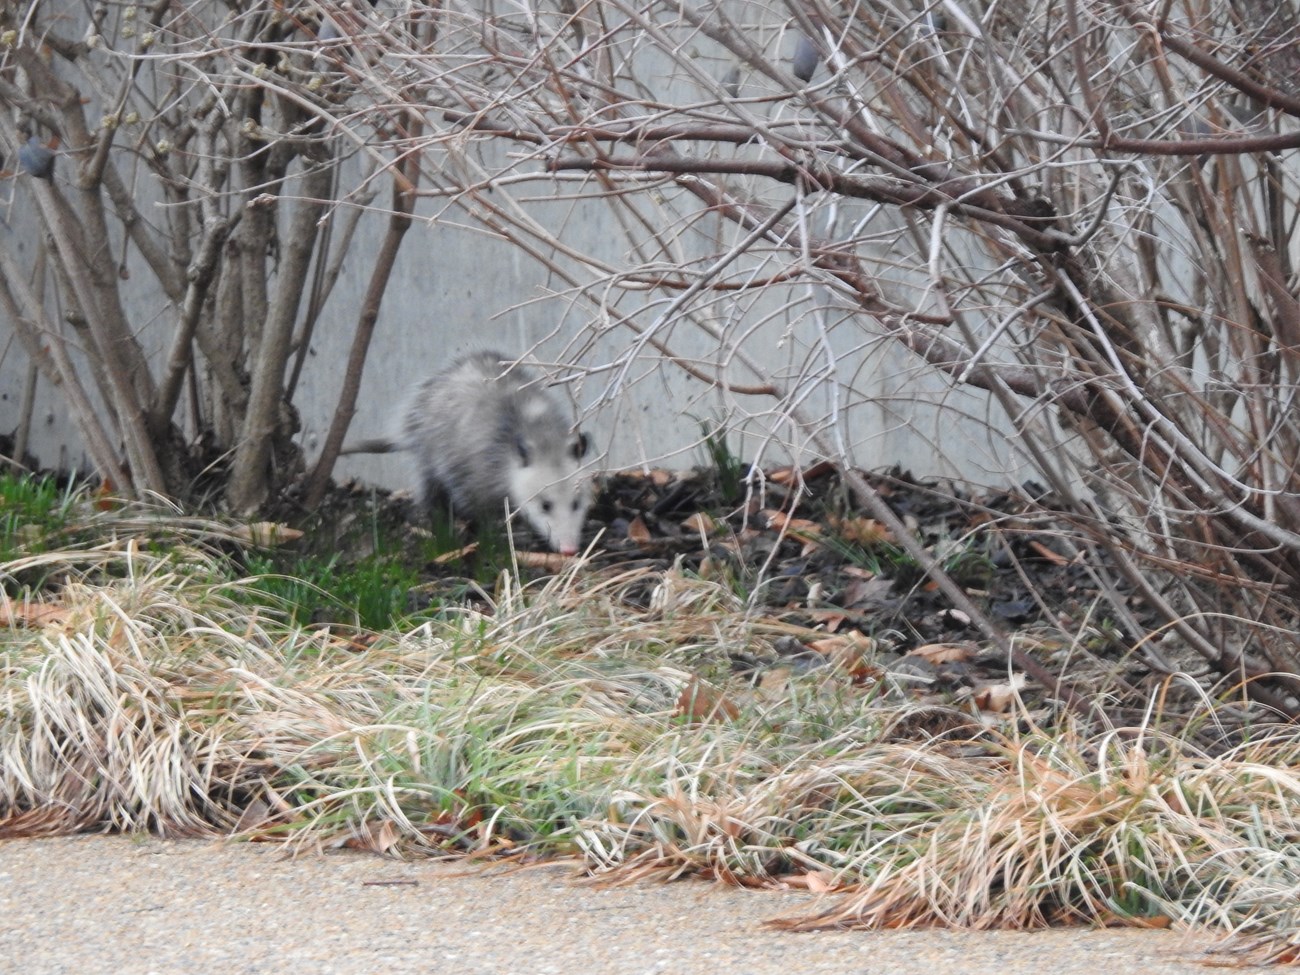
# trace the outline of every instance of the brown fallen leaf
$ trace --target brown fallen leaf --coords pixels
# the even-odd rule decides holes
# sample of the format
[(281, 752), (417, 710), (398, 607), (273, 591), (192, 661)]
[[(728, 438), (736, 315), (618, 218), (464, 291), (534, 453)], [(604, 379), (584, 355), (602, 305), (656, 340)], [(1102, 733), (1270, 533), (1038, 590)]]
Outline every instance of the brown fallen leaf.
[(863, 578), (851, 578), (843, 590), (840, 602), (846, 607), (853, 608), (881, 604), (888, 601), (894, 587), (891, 579), (867, 575)]
[(978, 651), (976, 645), (966, 642), (956, 643), (935, 643), (919, 646), (909, 651), (907, 655), (920, 657), (932, 664), (938, 664), (948, 662), (965, 662), (974, 658)]
[(785, 874), (780, 877), (782, 884), (792, 889), (805, 889), (814, 893), (825, 893), (836, 889), (833, 872), (827, 870), (820, 871), (810, 871), (798, 874)]
[(829, 871), (811, 871), (806, 874), (807, 888), (810, 892), (821, 893), (829, 892), (835, 888), (834, 879), (834, 875)]
[(790, 518), (786, 513), (776, 509), (761, 509), (759, 513), (765, 521), (767, 525), (770, 529), (778, 531), (782, 530)]
[(259, 798), (245, 806), (236, 823), (234, 829), (235, 834), (242, 833), (270, 825), (276, 821), (269, 805), (265, 800)]
[(765, 520), (770, 530), (787, 533), (797, 538), (808, 539), (816, 539), (820, 537), (822, 531), (821, 526), (818, 522), (808, 519), (793, 517), (777, 509), (762, 509), (759, 513)]
[(1099, 912), (1096, 920), (1104, 927), (1113, 928), (1168, 929), (1171, 925), (1171, 919), (1165, 915), (1136, 916), (1120, 914), (1104, 910)]
[(806, 537), (820, 536), (822, 532), (822, 526), (817, 522), (809, 519), (795, 518), (790, 518), (786, 524), (786, 530), (793, 534), (802, 535)]
[(1010, 681), (1006, 683), (987, 685), (976, 688), (972, 698), (977, 707), (984, 712), (1001, 714), (1009, 711), (1018, 698), (1018, 694), (1026, 686), (1026, 679), (1023, 674), (1012, 674)]
[(806, 644), (809, 648), (824, 655), (834, 666), (848, 674), (855, 683), (860, 684), (877, 681), (882, 675), (882, 671), (874, 662), (877, 646), (876, 641), (857, 630), (850, 630), (843, 633), (811, 641)]
[(769, 473), (766, 478), (771, 482), (785, 486), (797, 484), (801, 481), (805, 483), (828, 476), (835, 471), (834, 464), (828, 461), (818, 461), (806, 468), (801, 469), (793, 466), (780, 468)]
[(433, 559), (434, 564), (446, 564), (466, 557), (474, 553), (478, 547), (478, 542), (474, 541), (458, 549), (441, 554)]
[(549, 572), (561, 572), (575, 557), (553, 552), (520, 551), (515, 554), (520, 565), (538, 569)]
[(350, 652), (361, 653), (372, 650), (379, 640), (379, 635), (372, 633), (356, 633), (352, 634), (339, 634), (336, 642), (345, 650)]
[(894, 536), (882, 523), (874, 519), (863, 517), (853, 518), (831, 518), (830, 523), (837, 533), (847, 541), (866, 548), (870, 548), (895, 542)]
[(627, 530), (628, 537), (638, 544), (647, 544), (651, 539), (651, 534), (648, 527), (640, 515), (637, 515), (630, 523)]
[(400, 835), (392, 821), (384, 820), (379, 823), (363, 823), (355, 827), (353, 835), (345, 840), (343, 845), (348, 848), (357, 849), (383, 854), (387, 853), (397, 845), (400, 839)]
[(1046, 560), (1057, 566), (1064, 566), (1070, 564), (1070, 559), (1056, 552), (1044, 544), (1032, 539), (1029, 543), (1029, 548)]
[(792, 667), (774, 667), (764, 672), (758, 681), (758, 690), (767, 697), (778, 698), (785, 693), (793, 673)]
[(674, 717), (682, 717), (694, 722), (719, 721), (723, 720), (732, 721), (739, 717), (739, 708), (718, 689), (694, 676), (679, 696)]
[(858, 566), (850, 565), (846, 565), (839, 568), (840, 574), (849, 576), (857, 579), (868, 580), (876, 578), (877, 572), (873, 570)]
[(835, 634), (848, 618), (843, 612), (831, 611), (830, 615), (823, 616), (824, 624), (824, 628), (827, 633)]
[(0, 625), (14, 627), (22, 626), (29, 627), (38, 627), (63, 624), (69, 614), (67, 608), (57, 604), (35, 601), (15, 602), (0, 590)]
[(712, 534), (716, 527), (715, 521), (708, 515), (698, 511), (685, 519), (681, 524), (685, 531), (705, 536)]
[(820, 460), (804, 470), (803, 477), (805, 481), (810, 481), (833, 475), (836, 471), (835, 463), (827, 460)]
[(263, 521), (236, 527), (233, 532), (236, 538), (260, 548), (273, 548), (303, 538), (304, 532), (280, 523)]
[(121, 506), (121, 502), (116, 496), (116, 488), (111, 479), (105, 477), (94, 493), (94, 507), (100, 511), (111, 511)]

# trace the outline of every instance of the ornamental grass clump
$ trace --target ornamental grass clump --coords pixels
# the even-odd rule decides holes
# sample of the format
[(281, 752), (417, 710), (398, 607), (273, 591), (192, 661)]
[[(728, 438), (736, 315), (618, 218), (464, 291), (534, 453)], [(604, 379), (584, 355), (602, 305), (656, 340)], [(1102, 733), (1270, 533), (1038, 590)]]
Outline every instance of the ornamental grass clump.
[[(845, 658), (791, 667), (779, 648), (792, 625), (762, 616), (732, 591), (679, 569), (577, 567), (528, 586), (508, 573), (479, 604), (448, 605), (414, 625), (381, 632), (299, 624), (290, 607), (276, 608), (228, 556), (231, 532), (213, 533), (195, 522), (176, 533), (133, 511), (83, 551), (43, 552), (6, 563), (0, 667), (0, 837), (114, 829), (280, 841), (295, 849), (362, 848), (397, 856), (458, 853), (574, 857), (609, 882), (696, 874), (748, 885), (792, 886), (831, 894), (784, 927), (941, 925), (1028, 928), (1064, 922), (1202, 925), (1234, 935), (1230, 949), (1281, 960), (1295, 955), (1300, 934), (1291, 896), (1300, 878), (1291, 839), (1300, 834), (1300, 738), (1286, 725), (1255, 733), (1238, 724), (1214, 725), (1221, 706), (1203, 699), (1200, 717), (1149, 712), (1131, 726), (1112, 726), (1019, 701), (1003, 715), (980, 712), (971, 699), (936, 703), (890, 674), (867, 643)], [(35, 558), (42, 560), (43, 589), (12, 587)]]

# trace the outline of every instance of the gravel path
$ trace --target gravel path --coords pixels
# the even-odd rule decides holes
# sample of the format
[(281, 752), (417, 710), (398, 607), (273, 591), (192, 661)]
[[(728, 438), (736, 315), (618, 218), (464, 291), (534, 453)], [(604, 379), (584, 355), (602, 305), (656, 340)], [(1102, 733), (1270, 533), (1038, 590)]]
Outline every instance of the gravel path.
[(637, 975), (663, 972), (678, 975), (1091, 975), (1140, 972), (1144, 975), (1203, 972), (1198, 948), (1208, 942), (1169, 932), (1059, 930), (1039, 933), (895, 932), (778, 933), (762, 927), (761, 921), (806, 903), (807, 895), (740, 891), (694, 882), (606, 889), (572, 884), (573, 868), (556, 865), (514, 871), (484, 870), (453, 863), (405, 863), (352, 854), (288, 858), (275, 846), (88, 836), (0, 842), (0, 972), (28, 975), (120, 973), (124, 975), (189, 975), (302, 972), (317, 975), (448, 973), (459, 975)]

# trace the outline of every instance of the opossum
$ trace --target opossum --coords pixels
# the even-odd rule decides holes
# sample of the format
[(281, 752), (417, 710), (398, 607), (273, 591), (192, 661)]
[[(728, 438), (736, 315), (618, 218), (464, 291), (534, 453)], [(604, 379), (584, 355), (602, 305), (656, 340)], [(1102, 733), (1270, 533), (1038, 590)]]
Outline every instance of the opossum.
[(432, 510), (444, 496), (456, 511), (475, 517), (500, 515), (506, 501), (552, 549), (567, 555), (577, 553), (591, 497), (590, 480), (580, 467), (589, 445), (585, 434), (573, 433), (556, 402), (543, 391), (532, 372), (521, 367), (507, 368), (512, 359), (494, 351), (480, 351), (461, 359), (419, 385), (405, 412), (400, 433), (393, 441), (370, 441), (344, 451), (350, 453), (403, 449), (412, 453), (417, 479), (417, 495), (422, 507)]

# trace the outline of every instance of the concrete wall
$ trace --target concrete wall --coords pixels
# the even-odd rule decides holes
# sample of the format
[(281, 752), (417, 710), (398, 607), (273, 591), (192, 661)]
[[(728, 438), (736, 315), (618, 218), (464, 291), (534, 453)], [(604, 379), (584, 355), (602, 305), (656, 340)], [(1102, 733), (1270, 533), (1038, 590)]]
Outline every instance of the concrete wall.
[[(573, 301), (573, 285), (509, 244), (484, 233), (443, 201), (424, 202), (405, 241), (377, 329), (350, 440), (386, 435), (394, 429), (404, 395), (415, 383), (466, 350), (488, 347), (567, 369), (553, 371), (598, 449), (600, 467), (614, 468), (645, 464), (688, 466), (702, 461), (701, 423), (726, 422), (735, 451), (768, 465), (817, 459), (821, 452), (809, 443), (809, 423), (866, 469), (900, 466), (914, 472), (997, 484), (1025, 476), (1001, 411), (981, 394), (955, 388), (823, 286), (798, 282), (721, 297), (691, 316), (664, 314), (676, 295), (611, 290), (604, 305)], [(313, 457), (330, 419), (371, 261), (384, 229), (383, 217), (363, 221), (341, 279), (317, 325), (296, 399), (307, 454)], [(568, 245), (619, 266), (628, 262), (633, 243), (605, 206), (572, 200), (575, 183), (556, 185), (558, 200), (531, 206), (530, 214)], [(41, 382), (32, 447), (43, 465), (79, 466), (82, 451), (58, 391)], [(906, 231), (864, 203), (842, 202), (817, 209), (818, 233), (830, 239), (850, 233), (875, 240), (861, 247), (885, 256)], [(722, 379), (753, 385), (763, 379), (737, 363), (738, 351), (790, 392), (785, 401), (727, 393), (691, 376), (662, 357), (624, 319), (668, 343), (676, 355), (703, 365), (725, 364)], [(165, 352), (176, 313), (150, 286), (142, 268), (125, 287), (142, 341), (159, 356)], [(7, 322), (0, 320), (0, 435), (15, 428), (28, 363)], [(678, 259), (705, 259), (739, 239), (738, 228), (716, 216), (694, 217), (674, 242)], [(24, 176), (10, 183), (0, 242), (28, 259), (37, 236)], [(336, 472), (392, 487), (405, 482), (405, 465), (396, 456), (344, 459)], [(700, 210), (699, 200), (666, 186), (655, 214), (669, 228)], [(903, 306), (920, 299), (925, 281), (899, 278), (881, 283)], [(593, 281), (590, 271), (557, 258), (580, 284)], [(774, 202), (788, 198), (790, 187), (762, 187)], [(788, 409), (796, 402), (806, 424), (791, 422)], [(744, 146), (732, 150), (740, 157), (760, 150)], [(528, 188), (534, 196), (547, 192), (540, 184)], [(479, 144), (473, 153), (500, 152)], [(770, 44), (787, 43), (773, 31)]]
[[(600, 328), (600, 312), (572, 303), (549, 274), (515, 247), (445, 222), (419, 222), (408, 234), (374, 339), (351, 440), (392, 432), (405, 394), (415, 383), (464, 351), (487, 347), (549, 363), (599, 449), (602, 466), (613, 468), (647, 463), (686, 466), (702, 461), (700, 424), (724, 421), (733, 428), (732, 443), (744, 456), (772, 464), (815, 459), (805, 431), (784, 417), (784, 405), (769, 398), (728, 394), (690, 376), (647, 345), (631, 364), (619, 361), (637, 343), (638, 335), (627, 327)], [(737, 348), (799, 394), (802, 412), (849, 447), (858, 465), (997, 482), (1022, 475), (998, 430), (1007, 429), (999, 410), (981, 396), (951, 387), (893, 340), (816, 288), (801, 286), (713, 305), (703, 325), (683, 317), (658, 329), (675, 353), (701, 364), (723, 361)], [(309, 456), (328, 425), (382, 221), (364, 224), (338, 286), (318, 323), (296, 400)], [(32, 448), (45, 466), (83, 466), (81, 447), (59, 392), (40, 381)], [(0, 435), (14, 430), (28, 373), (27, 358), (7, 322), (0, 320)], [(156, 291), (126, 288), (142, 341), (158, 356), (165, 351), (175, 313)], [(21, 179), (11, 184), (14, 197), (0, 241), (27, 259), (36, 232)], [(337, 473), (395, 487), (406, 477), (399, 457), (345, 459)], [(573, 229), (598, 253), (601, 239), (617, 243), (617, 229), (603, 210)], [(653, 324), (660, 310), (626, 294), (611, 312), (634, 316), (642, 329)], [(733, 363), (722, 375), (737, 383), (754, 384), (759, 378)], [(131, 279), (147, 285), (150, 276), (142, 271)]]

